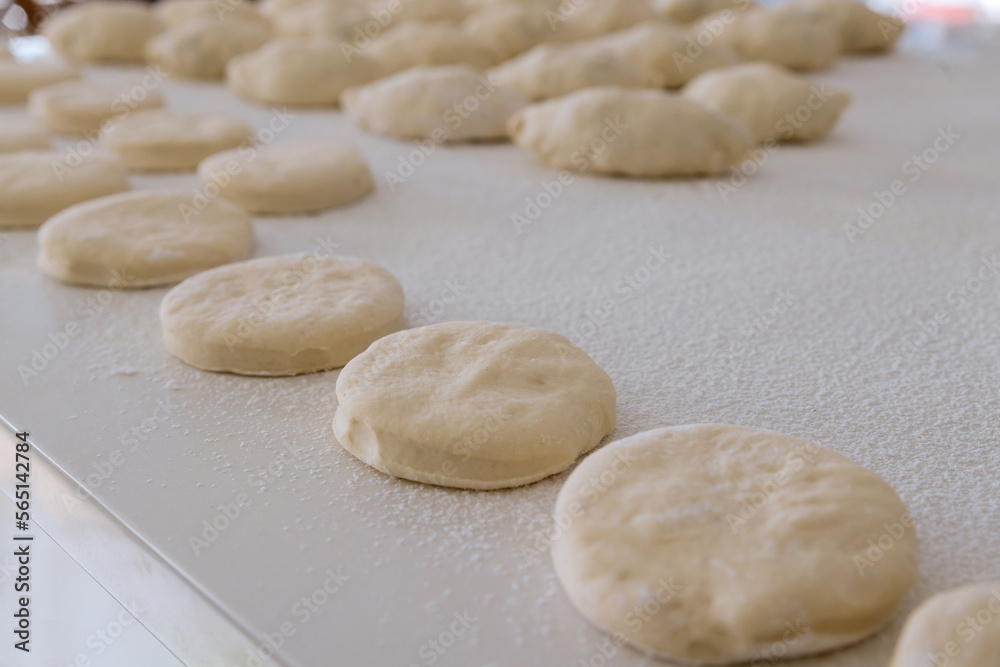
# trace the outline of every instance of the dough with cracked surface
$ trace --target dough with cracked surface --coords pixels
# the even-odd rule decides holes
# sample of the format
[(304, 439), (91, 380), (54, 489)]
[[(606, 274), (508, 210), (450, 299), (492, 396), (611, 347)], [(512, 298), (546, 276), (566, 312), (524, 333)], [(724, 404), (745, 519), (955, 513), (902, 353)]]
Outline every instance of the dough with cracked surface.
[(876, 474), (819, 445), (778, 433), (715, 423), (655, 429), (611, 443), (584, 460), (569, 477), (557, 497), (555, 517), (564, 528), (552, 543), (555, 571), (574, 606), (596, 626), (658, 657), (685, 664), (729, 664), (813, 654), (856, 642), (876, 632), (892, 619), (902, 598), (917, 581), (917, 539), (911, 516), (893, 488)]
[(384, 473), (415, 481), (458, 488), (497, 489), (528, 484), (564, 470), (583, 453), (595, 447), (616, 425), (615, 389), (608, 375), (585, 353), (561, 335), (518, 325), (483, 322), (448, 322), (403, 331), (381, 339), (347, 365), (338, 378), (336, 390), (338, 404), (333, 431), (340, 445), (359, 459)]
[(253, 259), (213, 269), (189, 278), (171, 290), (161, 303), (160, 316), (166, 349), (186, 363), (201, 369), (251, 375), (292, 375), (328, 370), (344, 365), (378, 339), (402, 327), (404, 300), (403, 288), (389, 271), (378, 265), (358, 259), (297, 254)]

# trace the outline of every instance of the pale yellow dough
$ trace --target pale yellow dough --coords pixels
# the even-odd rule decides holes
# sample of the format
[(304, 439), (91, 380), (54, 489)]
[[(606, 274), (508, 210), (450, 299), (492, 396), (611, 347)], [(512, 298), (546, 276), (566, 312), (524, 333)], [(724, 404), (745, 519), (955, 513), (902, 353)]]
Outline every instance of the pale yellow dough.
[(58, 212), (72, 205), (99, 197), (128, 190), (130, 186), (124, 165), (112, 156), (97, 153), (79, 161), (59, 151), (21, 151), (0, 155), (0, 227), (37, 227)]
[(746, 60), (764, 60), (797, 70), (818, 70), (830, 66), (842, 53), (842, 42), (837, 26), (831, 20), (795, 3), (790, 3), (774, 9), (755, 9), (740, 13), (737, 21), (728, 29), (736, 49)]
[(198, 172), (206, 188), (217, 187), (222, 196), (253, 213), (271, 213), (284, 214), (316, 211), (345, 204), (371, 193), (374, 187), (370, 171), (361, 154), (355, 149), (335, 143), (320, 141), (276, 142), (255, 150), (230, 150), (210, 156), (199, 165)]
[(565, 34), (552, 30), (545, 8), (532, 4), (502, 3), (484, 7), (469, 16), (462, 24), (462, 28), (474, 41), (487, 47), (499, 63), (505, 61), (547, 41), (557, 41)]
[(528, 106), (514, 115), (508, 123), (508, 131), (516, 144), (532, 152), (552, 167), (568, 170), (645, 177), (695, 176), (715, 174), (739, 162), (754, 144), (751, 134), (745, 126), (672, 93), (607, 87), (585, 89), (564, 97)]
[(228, 116), (217, 114), (199, 114), (183, 113), (165, 110), (146, 110), (133, 113), (121, 120), (105, 138), (106, 144), (131, 169), (145, 171), (193, 171), (201, 160), (212, 154), (233, 148), (243, 144), (249, 145), (252, 139), (252, 129), (247, 125)]
[(358, 88), (348, 89), (342, 96), (340, 105), (357, 126), (366, 131), (402, 139), (432, 138), (437, 141), (461, 141), (506, 139), (506, 122), (511, 115), (527, 103), (519, 94), (500, 85), (491, 75), (463, 65), (433, 67), (415, 67)]
[(897, 18), (872, 11), (865, 3), (855, 0), (796, 0), (796, 4), (830, 22), (838, 31), (843, 51), (849, 53), (879, 53), (891, 50), (904, 32), (905, 24)]
[(22, 63), (12, 60), (0, 60), (0, 105), (17, 104), (23, 104), (27, 101), (31, 92), (40, 88), (62, 82), (81, 79), (81, 72), (73, 67), (54, 62)]
[(186, 363), (201, 369), (251, 375), (294, 375), (341, 367), (378, 339), (402, 327), (404, 300), (403, 288), (389, 271), (375, 264), (356, 259), (301, 254), (259, 258), (207, 271), (188, 279), (170, 291), (161, 303), (160, 316), (166, 349)]
[(434, 65), (465, 64), (481, 70), (496, 64), (496, 56), (484, 45), (479, 44), (456, 24), (445, 21), (409, 21), (391, 29), (373, 41), (362, 53), (377, 61), (386, 73), (394, 73), (419, 65)]
[(986, 582), (966, 586), (935, 595), (921, 604), (908, 618), (899, 639), (889, 667), (1000, 667), (1000, 582)]
[(263, 23), (237, 19), (225, 21), (211, 18), (205, 18), (176, 26), (152, 39), (146, 46), (147, 60), (161, 67), (168, 73), (182, 77), (211, 80), (223, 78), (229, 61), (236, 56), (256, 50), (272, 38), (272, 29)]
[(589, 356), (561, 335), (517, 325), (482, 322), (449, 322), (403, 331), (381, 339), (347, 365), (338, 378), (336, 390), (338, 404), (333, 431), (340, 445), (359, 459), (384, 473), (415, 481), (458, 488), (493, 489), (521, 486), (562, 471), (614, 429), (616, 423), (615, 390), (610, 378)]
[(343, 90), (351, 86), (362, 85), (385, 75), (384, 69), (365, 52), (354, 54), (347, 58), (336, 42), (326, 39), (310, 39), (282, 38), (273, 40), (259, 49), (232, 59), (227, 66), (227, 84), (232, 91), (244, 98), (265, 104), (297, 106), (335, 106)]
[(29, 107), (35, 117), (45, 124), (50, 131), (65, 133), (80, 133), (95, 132), (116, 119), (121, 120), (135, 110), (163, 107), (163, 97), (158, 91), (142, 89), (141, 97), (127, 91), (86, 81), (71, 81), (41, 88), (32, 92), (29, 98)]
[(742, 122), (750, 128), (759, 143), (769, 140), (786, 141), (813, 141), (823, 138), (833, 129), (851, 99), (849, 94), (795, 75), (781, 67), (767, 62), (753, 62), (708, 72), (697, 77), (684, 88), (682, 96), (726, 116)]
[(18, 116), (12, 117), (8, 116), (0, 119), (0, 154), (11, 153), (28, 150), (48, 150), (51, 145), (44, 128), (33, 118)]
[(729, 425), (701, 424), (651, 430), (611, 443), (583, 461), (569, 477), (556, 499), (555, 518), (561, 529), (551, 545), (555, 571), (574, 606), (591, 622), (621, 640), (675, 664), (768, 663), (779, 658), (817, 653), (859, 641), (884, 627), (917, 579), (917, 539), (912, 518), (894, 490), (876, 474), (821, 446), (783, 434)]
[(70, 207), (49, 219), (39, 230), (39, 267), (52, 277), (67, 283), (123, 289), (141, 288), (175, 283), (200, 271), (244, 258), (252, 251), (254, 237), (251, 221), (244, 211), (225, 201), (210, 201), (197, 208), (189, 191), (154, 191), (144, 190), (107, 196)]
[(154, 6), (154, 12), (167, 27), (176, 27), (187, 23), (209, 19), (217, 22), (242, 21), (249, 21), (266, 27), (270, 27), (270, 22), (257, 11), (253, 3), (242, 0), (158, 0)]
[(69, 6), (59, 11), (43, 24), (43, 32), (57, 52), (69, 58), (87, 62), (119, 61), (124, 62), (141, 62), (144, 57), (144, 48), (147, 41), (163, 30), (165, 26), (147, 4), (125, 0), (91, 0)]

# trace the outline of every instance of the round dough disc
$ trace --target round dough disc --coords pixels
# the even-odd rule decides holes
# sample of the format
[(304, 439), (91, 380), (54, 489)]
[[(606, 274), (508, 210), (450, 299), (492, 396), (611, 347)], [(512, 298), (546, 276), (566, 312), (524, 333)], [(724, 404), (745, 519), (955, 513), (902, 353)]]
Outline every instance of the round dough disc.
[(316, 211), (344, 204), (370, 193), (374, 187), (370, 170), (357, 150), (334, 143), (311, 141), (272, 143), (254, 152), (235, 150), (222, 152), (205, 159), (199, 166), (198, 172), (204, 184), (218, 187), (221, 195), (254, 213), (295, 213)]
[(652, 430), (609, 444), (577, 466), (560, 492), (555, 509), (556, 525), (562, 527), (551, 542), (555, 570), (573, 604), (587, 619), (620, 639), (665, 659), (692, 664), (723, 664), (774, 659), (820, 652), (857, 641), (877, 631), (892, 618), (902, 598), (917, 580), (916, 537), (912, 519), (895, 491), (877, 475), (820, 445), (777, 433), (729, 425), (702, 424)]
[(592, 359), (562, 335), (517, 325), (482, 322), (449, 322), (404, 331), (379, 340), (344, 368), (335, 386), (338, 406), (334, 421), (335, 437), (348, 452), (382, 472), (409, 480), (459, 488), (494, 489), (525, 485), (564, 470), (581, 454), (595, 447), (616, 426), (615, 389), (609, 377)]
[(68, 6), (55, 14), (42, 25), (42, 32), (49, 40), (54, 50), (68, 58), (89, 62), (119, 61), (130, 62), (142, 62), (145, 43), (165, 28), (146, 3), (116, 0), (91, 0)]
[(117, 118), (124, 118), (133, 110), (163, 107), (163, 97), (158, 91), (144, 89), (141, 98), (126, 91), (84, 81), (71, 81), (49, 86), (33, 91), (29, 98), (29, 105), (33, 114), (53, 132), (84, 133), (100, 130), (103, 122)]
[(197, 368), (251, 375), (293, 375), (341, 367), (379, 338), (399, 329), (403, 318), (404, 296), (402, 288), (391, 272), (375, 264), (356, 259), (307, 255), (285, 255), (254, 259), (214, 269), (188, 279), (169, 292), (161, 304), (160, 315), (166, 349), (183, 361)]
[(106, 136), (106, 144), (131, 169), (149, 171), (193, 171), (202, 159), (212, 154), (250, 143), (252, 139), (252, 130), (248, 125), (227, 116), (218, 114), (193, 114), (154, 109), (134, 112), (116, 124)]
[(0, 104), (24, 104), (33, 90), (61, 82), (81, 79), (81, 74), (78, 69), (53, 62), (43, 62), (26, 64), (11, 60), (0, 60)]
[(71, 205), (99, 197), (129, 190), (130, 186), (124, 166), (114, 157), (106, 155), (94, 155), (82, 160), (73, 159), (73, 155), (55, 151), (22, 151), (0, 155), (0, 227), (37, 227), (53, 215)]
[(200, 271), (247, 257), (253, 248), (253, 227), (246, 213), (232, 204), (221, 201), (210, 201), (199, 210), (192, 205), (192, 193), (185, 191), (137, 191), (105, 197), (71, 207), (48, 220), (39, 230), (39, 266), (48, 274), (64, 282), (121, 289), (145, 287), (175, 283)]
[(1000, 581), (969, 585), (939, 594), (927, 600), (912, 613), (905, 624), (889, 667), (933, 667), (937, 665), (948, 667), (1000, 667)]
[(51, 144), (42, 126), (32, 118), (26, 117), (4, 117), (0, 123), (0, 154), (29, 150), (47, 150), (51, 148)]

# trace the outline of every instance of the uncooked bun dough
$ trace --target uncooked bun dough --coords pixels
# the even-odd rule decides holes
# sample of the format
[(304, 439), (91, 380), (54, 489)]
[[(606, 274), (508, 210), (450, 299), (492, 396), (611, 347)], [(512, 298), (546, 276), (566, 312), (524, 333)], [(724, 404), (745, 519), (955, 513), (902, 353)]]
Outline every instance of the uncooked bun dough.
[(571, 3), (563, 3), (556, 9), (549, 13), (554, 32), (565, 31), (576, 39), (585, 39), (628, 28), (638, 23), (656, 19), (658, 14), (649, 0), (571, 0)]
[(296, 213), (316, 211), (345, 204), (371, 192), (374, 186), (369, 168), (357, 150), (335, 143), (319, 141), (274, 142), (255, 151), (231, 150), (207, 157), (199, 166), (198, 173), (206, 187), (214, 183), (222, 196), (253, 213)]
[(464, 65), (415, 67), (359, 88), (347, 89), (341, 99), (342, 108), (357, 126), (366, 131), (402, 139), (432, 138), (436, 141), (488, 140), (506, 138), (506, 123), (509, 117), (527, 103), (519, 94), (498, 85), (492, 74), (483, 73)]
[(346, 42), (346, 47), (357, 48), (371, 38), (362, 29), (366, 23), (375, 21), (363, 4), (350, 2), (330, 2), (326, 0), (311, 0), (273, 15), (274, 26), (279, 35), (290, 37), (321, 37)]
[(884, 627), (919, 576), (916, 559), (917, 540), (912, 519), (895, 491), (877, 475), (821, 446), (782, 434), (728, 425), (707, 424), (656, 429), (613, 442), (585, 459), (571, 474), (557, 497), (555, 517), (563, 529), (552, 542), (552, 554), (556, 572), (574, 606), (591, 622), (622, 640), (670, 661), (703, 665), (758, 661), (816, 653), (858, 641)]
[(161, 303), (160, 314), (166, 348), (186, 363), (202, 369), (252, 375), (292, 375), (341, 367), (378, 339), (401, 328), (405, 300), (402, 288), (391, 272), (375, 264), (356, 259), (299, 254), (255, 259), (214, 269), (188, 279), (169, 292)]
[(29, 106), (34, 116), (44, 123), (50, 131), (66, 133), (85, 133), (100, 130), (105, 122), (124, 117), (136, 110), (163, 107), (163, 97), (157, 90), (142, 90), (142, 98), (130, 92), (87, 81), (70, 81), (35, 90), (29, 96)]
[(34, 118), (24, 117), (11, 117), (7, 116), (0, 120), (0, 154), (29, 150), (48, 150), (51, 145), (43, 127)]
[(373, 41), (363, 52), (381, 64), (386, 73), (394, 73), (419, 65), (465, 64), (482, 70), (495, 64), (496, 58), (486, 46), (478, 43), (456, 24), (444, 21), (409, 21), (389, 30)]
[(939, 594), (925, 601), (908, 618), (899, 639), (889, 667), (933, 667), (938, 664), (947, 667), (1000, 667), (1000, 581), (969, 585)]
[(273, 40), (255, 51), (236, 57), (229, 62), (226, 75), (229, 88), (242, 97), (265, 104), (300, 106), (335, 106), (343, 90), (351, 86), (362, 85), (385, 75), (382, 67), (365, 52), (353, 54), (348, 60), (336, 42), (326, 39), (314, 39), (310, 40), (284, 38)]
[(460, 22), (470, 14), (470, 3), (464, 0), (373, 0), (369, 4), (372, 16), (393, 16), (393, 22), (416, 21), (445, 21)]
[(721, 41), (715, 40), (703, 46), (698, 44), (699, 51), (694, 58), (688, 57), (689, 33), (676, 25), (661, 21), (648, 21), (628, 29), (607, 35), (587, 42), (595, 49), (612, 51), (620, 55), (626, 62), (633, 63), (645, 69), (658, 72), (662, 75), (665, 88), (679, 88), (700, 73), (738, 63), (741, 59), (734, 50)]
[(81, 160), (70, 160), (65, 153), (58, 151), (23, 151), (0, 155), (0, 227), (37, 227), (58, 212), (74, 204), (107, 195), (127, 191), (130, 187), (125, 168), (115, 157), (105, 155), (93, 155)]
[(131, 169), (147, 171), (190, 171), (195, 169), (200, 161), (209, 155), (249, 143), (252, 139), (252, 131), (249, 126), (228, 116), (217, 114), (198, 114), (182, 113), (165, 110), (146, 110), (133, 113), (116, 124), (106, 138), (107, 145)]
[(147, 44), (146, 53), (149, 62), (159, 65), (168, 73), (182, 77), (211, 80), (223, 79), (227, 63), (234, 57), (258, 49), (272, 38), (271, 28), (258, 22), (238, 20), (221, 21), (209, 18), (183, 24), (158, 35)]
[(737, 163), (754, 144), (748, 129), (744, 125), (719, 115), (677, 95), (666, 92), (603, 87), (586, 89), (565, 97), (528, 106), (514, 115), (508, 123), (508, 131), (516, 144), (531, 151), (552, 167), (577, 171), (649, 177), (713, 175)]
[(87, 62), (119, 61), (128, 62), (141, 62), (144, 57), (144, 49), (146, 42), (166, 27), (146, 4), (124, 0), (92, 0), (69, 6), (52, 16), (43, 26), (43, 33), (50, 41), (54, 50), (67, 57)]
[(631, 88), (663, 88), (667, 82), (664, 75), (646, 63), (634, 62), (625, 54), (610, 48), (596, 48), (588, 40), (566, 44), (543, 44), (494, 68), (491, 73), (503, 87), (512, 89), (529, 101), (535, 101), (558, 97), (586, 88), (601, 86), (615, 86)]
[(746, 60), (764, 60), (797, 70), (818, 70), (829, 66), (838, 58), (842, 50), (841, 40), (835, 23), (793, 3), (770, 10), (759, 9), (745, 11), (732, 25), (731, 30), (736, 48)]
[(750, 128), (758, 143), (769, 140), (792, 141), (815, 141), (825, 136), (832, 130), (851, 98), (847, 93), (811, 82), (793, 74), (781, 67), (767, 62), (753, 62), (704, 73), (689, 83), (682, 92), (682, 96), (725, 116), (738, 120)]
[(78, 80), (82, 77), (79, 69), (53, 62), (41, 62), (26, 64), (11, 60), (0, 60), (0, 104), (22, 104), (26, 102), (31, 92), (39, 88), (66, 81)]
[(843, 50), (849, 53), (877, 53), (891, 50), (903, 33), (906, 24), (894, 17), (875, 12), (862, 2), (854, 0), (797, 0), (802, 7), (817, 14), (833, 24), (839, 33)]
[(407, 330), (379, 340), (345, 367), (338, 378), (336, 390), (338, 404), (333, 429), (339, 443), (357, 458), (385, 473), (409, 480), (459, 488), (494, 489), (525, 485), (561, 471), (613, 430), (616, 423), (615, 390), (609, 377), (589, 356), (561, 335), (517, 325), (482, 322), (450, 322)]
[(472, 14), (463, 22), (462, 28), (474, 41), (487, 47), (494, 56), (497, 62), (502, 62), (527, 51), (541, 43), (555, 40), (562, 35), (552, 30), (545, 8), (531, 4), (503, 3), (484, 7)]
[(270, 22), (255, 9), (253, 4), (242, 0), (226, 0), (222, 2), (218, 0), (160, 0), (154, 4), (154, 12), (167, 27), (175, 27), (188, 23), (208, 19), (218, 22), (241, 21), (249, 21), (266, 27), (270, 26)]
[(39, 230), (39, 267), (51, 276), (66, 283), (126, 289), (172, 284), (203, 270), (245, 258), (253, 248), (253, 227), (246, 213), (228, 202), (212, 200), (196, 208), (190, 191), (155, 191), (143, 190), (104, 197), (70, 207), (48, 220)]
[(753, 0), (661, 0), (653, 1), (659, 17), (677, 23), (691, 23), (706, 15), (727, 10), (735, 14), (757, 6)]

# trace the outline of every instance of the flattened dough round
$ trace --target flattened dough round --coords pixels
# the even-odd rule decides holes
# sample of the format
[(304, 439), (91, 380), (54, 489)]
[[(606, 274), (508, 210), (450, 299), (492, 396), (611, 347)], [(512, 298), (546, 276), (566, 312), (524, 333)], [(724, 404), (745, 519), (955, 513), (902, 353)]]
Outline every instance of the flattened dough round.
[[(729, 425), (701, 424), (651, 430), (611, 443), (583, 461), (568, 478), (557, 499), (555, 515), (566, 527), (553, 541), (552, 554), (557, 574), (575, 607), (594, 624), (649, 653), (680, 663), (724, 664), (812, 654), (860, 640), (886, 625), (918, 577), (916, 558), (917, 539), (911, 516), (894, 490), (876, 474), (819, 445), (781, 434)], [(868, 559), (872, 541), (881, 552)]]
[(338, 379), (334, 433), (341, 446), (367, 464), (389, 475), (420, 482), (469, 489), (496, 489), (525, 485), (562, 471), (614, 429), (616, 423), (615, 390), (610, 378), (592, 359), (562, 335), (517, 325), (485, 322), (449, 322), (403, 331), (378, 341), (344, 368)]
[(124, 165), (111, 155), (93, 155), (79, 162), (68, 163), (67, 154), (56, 151), (22, 151), (0, 155), (0, 227), (37, 227), (58, 212), (72, 205), (92, 199), (129, 190), (130, 186)]
[(383, 68), (365, 52), (352, 54), (349, 62), (337, 42), (329, 39), (280, 38), (269, 42), (259, 49), (236, 57), (229, 61), (226, 72), (227, 85), (237, 95), (263, 104), (301, 106), (335, 106), (343, 90), (351, 86), (362, 85), (385, 75)]
[(147, 41), (164, 29), (164, 25), (146, 4), (124, 0), (92, 0), (72, 5), (58, 12), (45, 22), (42, 29), (56, 51), (69, 58), (87, 62), (121, 61), (126, 62), (141, 62), (144, 57), (144, 48)]
[(933, 667), (938, 664), (947, 667), (1000, 667), (1000, 582), (989, 582), (965, 586), (933, 596), (920, 605), (908, 618), (899, 639), (889, 667)]
[(378, 339), (401, 328), (405, 301), (402, 287), (389, 271), (373, 263), (355, 259), (297, 254), (254, 259), (207, 271), (184, 281), (168, 293), (161, 304), (160, 315), (166, 349), (186, 363), (201, 369), (251, 375), (295, 375), (341, 367)]
[(49, 275), (63, 282), (120, 289), (139, 288), (176, 283), (200, 271), (247, 257), (252, 250), (254, 237), (251, 221), (244, 211), (225, 201), (211, 200), (199, 209), (194, 208), (190, 191), (154, 191), (144, 190), (108, 196), (73, 206), (52, 217), (40, 228), (38, 264)]
[(249, 126), (228, 116), (217, 114), (194, 114), (155, 109), (135, 112), (124, 118), (106, 136), (106, 144), (130, 169), (146, 171), (194, 171), (202, 159), (210, 155), (251, 142), (253, 132)]
[(23, 104), (27, 101), (31, 92), (36, 89), (66, 81), (78, 80), (82, 77), (79, 69), (53, 62), (22, 63), (12, 60), (0, 60), (0, 104)]
[(160, 0), (154, 4), (154, 11), (160, 20), (167, 26), (171, 28), (195, 21), (210, 19), (217, 22), (246, 21), (269, 27), (271, 23), (258, 12), (254, 4), (243, 0), (227, 0), (223, 3), (216, 0)]
[(51, 144), (42, 126), (35, 119), (28, 117), (5, 117), (0, 120), (0, 154), (29, 150), (46, 150), (50, 148)]
[(516, 144), (533, 152), (552, 167), (569, 170), (646, 177), (691, 176), (715, 174), (740, 161), (753, 144), (752, 136), (745, 126), (674, 94), (649, 90), (636, 90), (613, 87), (598, 87), (582, 90), (567, 96), (531, 105), (517, 112), (508, 122), (508, 131)]
[(234, 57), (258, 49), (271, 39), (273, 31), (270, 27), (259, 22), (239, 20), (220, 21), (216, 18), (202, 18), (173, 28), (153, 38), (146, 46), (147, 60), (162, 67), (168, 73), (181, 77), (210, 80), (223, 80), (227, 64)]
[(222, 152), (205, 159), (199, 166), (198, 173), (205, 185), (214, 183), (224, 197), (253, 213), (296, 213), (316, 211), (345, 204), (371, 192), (374, 186), (370, 170), (359, 152), (352, 148), (335, 143), (319, 141), (274, 142), (251, 154), (235, 150)]
[(438, 141), (461, 141), (507, 139), (506, 124), (510, 116), (527, 103), (519, 94), (502, 86), (488, 73), (481, 73), (469, 66), (452, 65), (433, 67), (415, 67), (358, 88), (347, 89), (342, 96), (340, 105), (356, 125), (366, 131), (402, 139), (432, 138)]
[(84, 133), (99, 130), (104, 122), (116, 118), (123, 118), (134, 110), (163, 107), (163, 97), (158, 91), (142, 89), (141, 97), (129, 91), (84, 81), (70, 81), (38, 89), (32, 92), (29, 98), (29, 106), (33, 114), (53, 132), (72, 133)]

